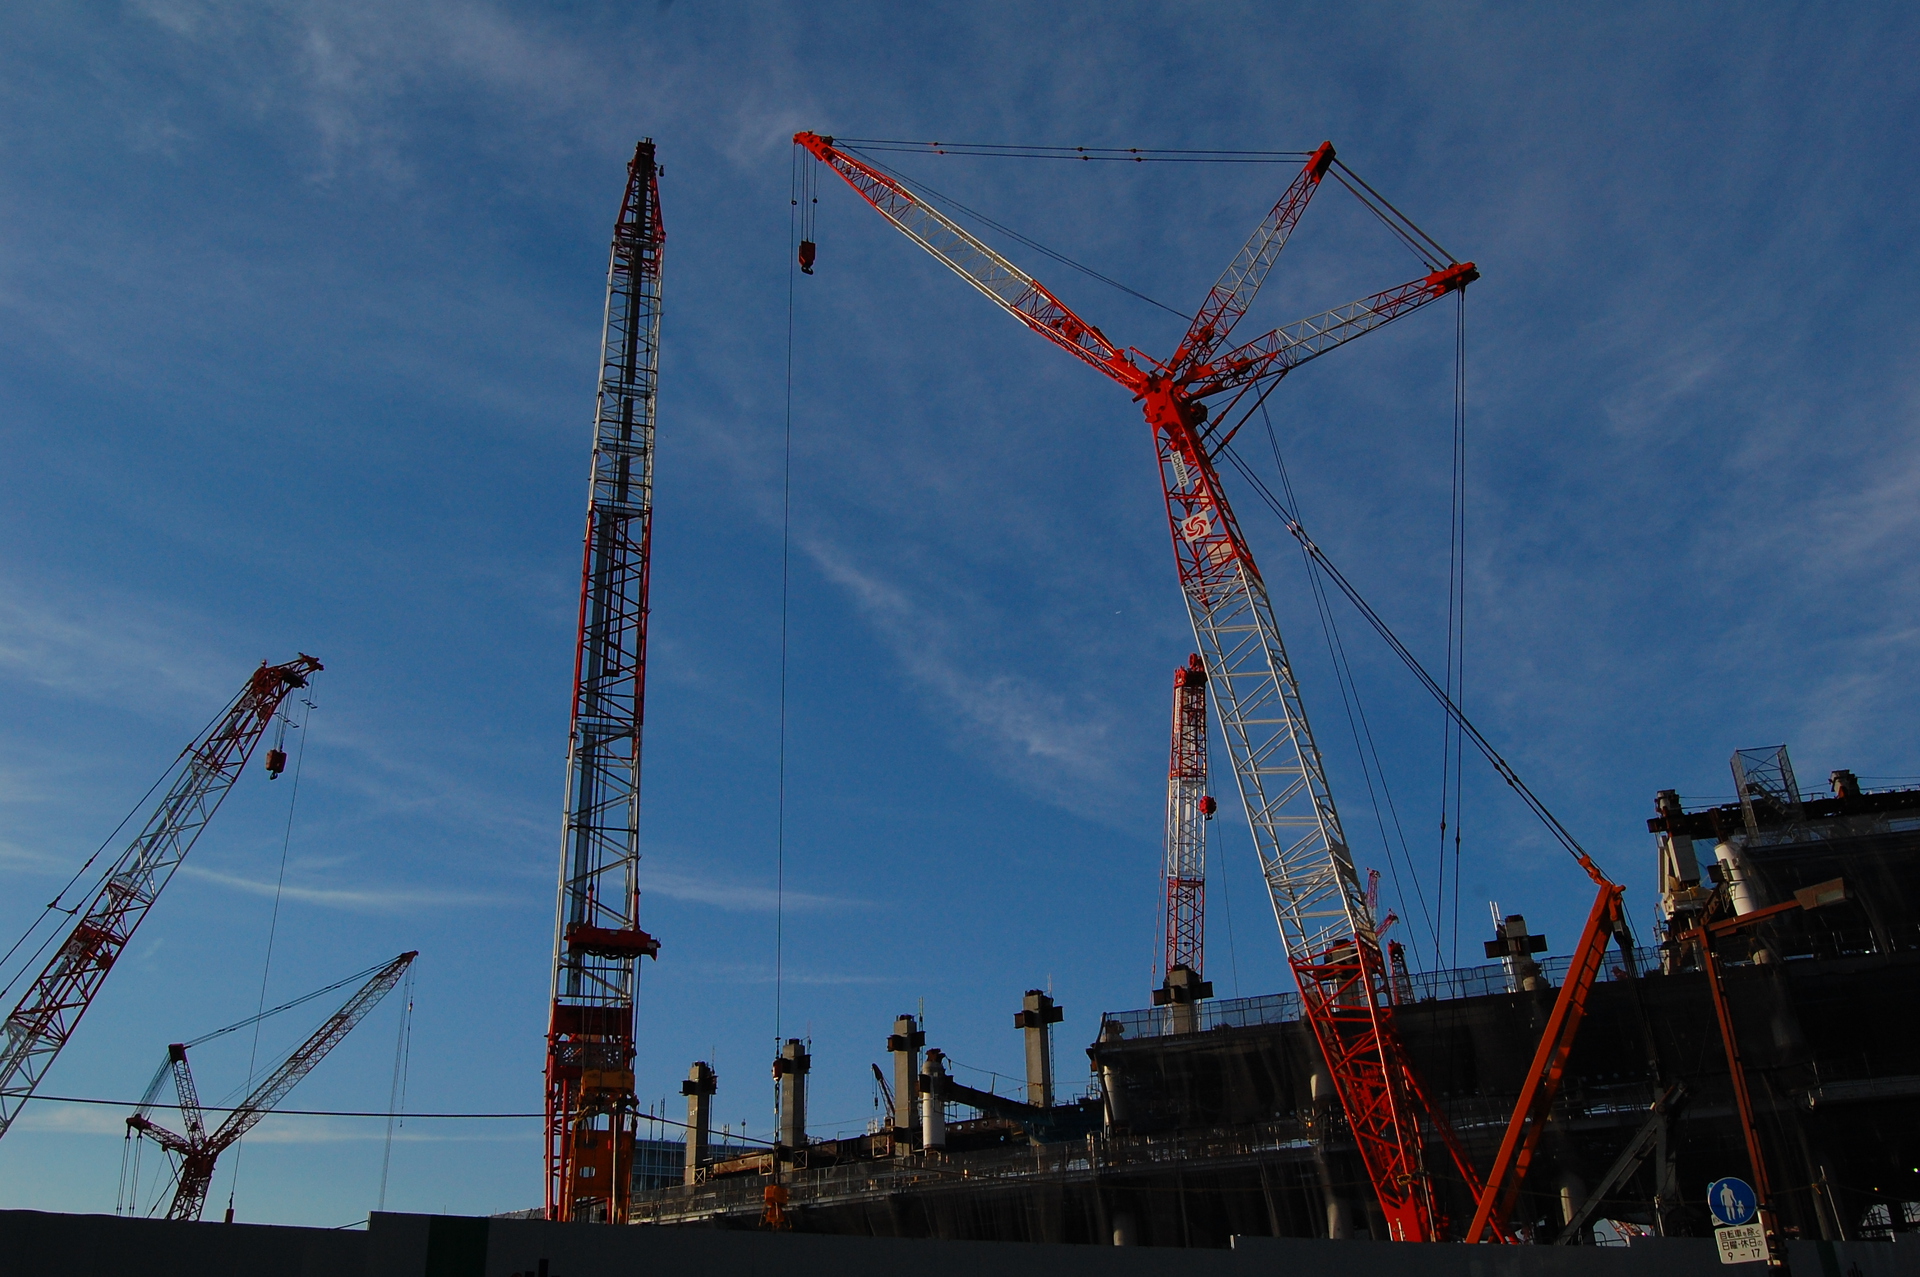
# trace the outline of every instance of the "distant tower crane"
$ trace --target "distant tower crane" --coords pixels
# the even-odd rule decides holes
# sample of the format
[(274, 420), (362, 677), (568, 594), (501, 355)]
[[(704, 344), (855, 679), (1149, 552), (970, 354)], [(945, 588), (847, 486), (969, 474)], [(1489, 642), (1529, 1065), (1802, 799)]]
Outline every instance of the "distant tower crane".
[[(1442, 1139), (1471, 1192), (1480, 1182), (1438, 1110), (1427, 1099), (1394, 1027), (1386, 966), (1261, 575), (1222, 490), (1213, 460), (1228, 441), (1221, 427), (1247, 393), (1262, 395), (1298, 365), (1471, 284), (1479, 275), (1473, 263), (1458, 262), (1383, 201), (1362, 199), (1433, 269), (1405, 284), (1283, 327), (1234, 348), (1226, 344), (1307, 206), (1337, 161), (1330, 142), (1316, 149), (1208, 295), (1167, 361), (1116, 346), (1034, 279), (892, 178), (818, 134), (802, 132), (793, 140), (836, 172), (895, 226), (1024, 325), (1118, 383), (1141, 404), (1155, 443), (1179, 576), (1275, 914), (1305, 1006), (1393, 1239), (1437, 1240), (1444, 1230), (1421, 1119)], [(1207, 399), (1232, 396), (1211, 413)]]
[(645, 673), (662, 243), (655, 146), (649, 138), (637, 144), (612, 241), (588, 507), (554, 948), (546, 1074), (547, 1211), (549, 1220), (625, 1222), (630, 1198), (637, 1103), (634, 1094), (634, 1001), (639, 957), (657, 955), (658, 942), (638, 927), (638, 810)]
[(208, 1134), (183, 1043), (168, 1047), (168, 1061), (186, 1134), (176, 1133), (150, 1120), (146, 1105), (126, 1120), (130, 1133), (147, 1137), (180, 1159), (176, 1190), (166, 1218), (194, 1222), (201, 1218), (218, 1156), (255, 1126), (396, 986), (418, 954), (413, 950), (397, 956), (374, 975), (234, 1109), (213, 1133)]
[(1204, 981), (1205, 825), (1217, 809), (1216, 800), (1206, 793), (1207, 769), (1206, 670), (1197, 652), (1174, 675), (1172, 727), (1165, 829), (1165, 900), (1163, 984), (1154, 994), (1155, 1005), (1172, 1005), (1177, 1029), (1190, 1030), (1195, 1027), (1192, 1003), (1212, 995), (1211, 983)]
[[(104, 873), (75, 925), (6, 1020), (0, 1047), (0, 1136), (4, 1135), (76, 1027), (116, 960), (233, 785), (286, 696), (324, 667), (305, 653), (282, 665), (261, 665), (205, 735), (191, 743), (174, 763), (181, 771), (149, 816), (141, 831)], [(276, 748), (268, 766), (277, 775), (285, 757)]]

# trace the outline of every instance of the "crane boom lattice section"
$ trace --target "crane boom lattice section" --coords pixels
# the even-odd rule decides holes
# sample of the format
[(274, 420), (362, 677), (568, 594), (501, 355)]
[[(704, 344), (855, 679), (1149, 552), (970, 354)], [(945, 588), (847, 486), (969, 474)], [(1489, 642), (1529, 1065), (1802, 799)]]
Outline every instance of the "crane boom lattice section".
[(316, 659), (301, 653), (293, 662), (270, 666), (263, 663), (206, 734), (188, 746), (176, 764), (180, 771), (135, 838), (107, 870), (72, 929), (4, 1023), (4, 1036), (0, 1038), (0, 1136), (4, 1135), (74, 1031), (108, 973), (232, 787), (286, 696), (323, 668)]
[(1172, 741), (1170, 755), (1165, 840), (1166, 899), (1164, 977), (1185, 966), (1196, 978), (1204, 974), (1204, 909), (1206, 862), (1205, 821), (1212, 815), (1213, 801), (1206, 793), (1208, 775), (1206, 703), (1207, 676), (1201, 657), (1194, 653), (1188, 665), (1177, 670), (1174, 677)]
[(181, 1158), (176, 1187), (167, 1218), (192, 1222), (201, 1219), (218, 1156), (249, 1132), (397, 985), (417, 956), (417, 950), (401, 954), (381, 968), (240, 1103), (213, 1134), (207, 1134), (184, 1044), (169, 1046), (169, 1062), (186, 1131), (184, 1137), (150, 1120), (145, 1105), (126, 1120), (130, 1132), (150, 1139)]
[(1123, 380), (1139, 378), (1138, 370), (1100, 331), (1079, 318), (1046, 287), (895, 180), (832, 146), (832, 139), (802, 133), (795, 140), (838, 173), (888, 221), (968, 283), (1033, 331), (1098, 369)]
[[(1025, 325), (1125, 387), (1140, 402), (1154, 439), (1182, 590), (1285, 949), (1392, 1235), (1400, 1240), (1435, 1240), (1446, 1228), (1436, 1210), (1421, 1121), (1447, 1145), (1464, 1177), (1477, 1185), (1443, 1117), (1426, 1099), (1399, 1043), (1371, 908), (1359, 882), (1263, 580), (1222, 491), (1201, 428), (1208, 419), (1207, 397), (1271, 383), (1299, 364), (1379, 327), (1479, 278), (1472, 263), (1453, 262), (1409, 283), (1280, 328), (1218, 357), (1213, 354), (1247, 310), (1333, 160), (1331, 144), (1319, 147), (1216, 284), (1176, 350), (1164, 363), (1131, 349), (1125, 354), (1050, 292), (887, 176), (833, 146), (831, 138), (803, 132), (793, 140), (836, 171), (894, 225)], [(1169, 816), (1169, 962), (1175, 929), (1173, 818)]]
[(1289, 957), (1305, 956), (1325, 947), (1331, 938), (1371, 932), (1371, 922), (1291, 667), (1264, 585), (1210, 464), (1180, 404), (1165, 390), (1147, 396), (1148, 416), (1155, 428), (1172, 538), (1184, 595), (1274, 911)]
[(548, 1040), (547, 1085), (547, 1217), (557, 1220), (625, 1220), (636, 1105), (633, 1094), (633, 1013), (638, 959), (657, 953), (658, 943), (638, 927), (638, 816), (645, 681), (655, 422), (663, 244), (654, 145), (649, 139), (637, 145), (612, 241), (586, 529)]

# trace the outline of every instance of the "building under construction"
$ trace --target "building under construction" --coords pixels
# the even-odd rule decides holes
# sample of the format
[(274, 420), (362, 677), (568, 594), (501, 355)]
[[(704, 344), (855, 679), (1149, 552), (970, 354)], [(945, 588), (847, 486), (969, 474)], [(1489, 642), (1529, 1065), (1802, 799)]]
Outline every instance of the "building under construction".
[[(1093, 1085), (1072, 1102), (1056, 1095), (1052, 998), (1030, 989), (1015, 1013), (1027, 1056), (1025, 1094), (1008, 1097), (962, 1085), (912, 1015), (886, 1025), (888, 1119), (858, 1137), (814, 1141), (807, 1130), (808, 1049), (789, 1039), (774, 1062), (781, 1108), (776, 1142), (762, 1152), (711, 1146), (712, 1068), (692, 1064), (678, 1184), (665, 1184), (673, 1153), (639, 1141), (633, 994), (639, 961), (662, 946), (639, 926), (639, 781), (645, 678), (663, 225), (653, 144), (637, 146), (612, 241), (586, 534), (547, 1049), (547, 1220), (761, 1227), (841, 1234), (1218, 1247), (1239, 1236), (1578, 1242), (1607, 1234), (1702, 1235), (1712, 1226), (1689, 1186), (1745, 1171), (1758, 1198), (1745, 1240), (1778, 1267), (1788, 1236), (1851, 1241), (1920, 1223), (1910, 1027), (1873, 1011), (1912, 993), (1917, 918), (1903, 890), (1920, 847), (1920, 791), (1866, 792), (1850, 773), (1833, 773), (1830, 797), (1806, 800), (1782, 748), (1734, 755), (1735, 803), (1692, 812), (1663, 790), (1653, 813), (1661, 925), (1644, 944), (1628, 928), (1622, 892), (1460, 709), (1457, 655), (1433, 678), (1232, 445), (1281, 381), (1309, 362), (1449, 297), (1456, 306), (1454, 548), (1464, 533), (1465, 290), (1480, 278), (1339, 159), (1331, 142), (1271, 160), (1299, 167), (1164, 355), (1121, 344), (945, 211), (871, 148), (948, 154), (943, 144), (878, 143), (799, 132), (791, 203), (796, 271), (814, 273), (817, 181), (827, 173), (1014, 321), (1128, 394), (1152, 440), (1176, 570), (1196, 649), (1176, 675), (1165, 828), (1163, 980), (1148, 1010), (1106, 1014), (1088, 1052)], [(1265, 583), (1221, 480), (1229, 465), (1300, 546), (1320, 589), (1341, 592), (1447, 713), (1450, 768), (1478, 750), (1598, 890), (1582, 934), (1558, 962), (1519, 915), (1499, 920), (1482, 967), (1414, 973), (1353, 858)], [(1205, 824), (1220, 807), (1208, 790), (1208, 718), (1214, 719), (1297, 991), (1218, 1001), (1204, 977)], [(1242, 341), (1232, 336), (1319, 191), (1342, 188), (1422, 262), (1416, 277)], [(1457, 554), (1449, 588), (1449, 653), (1461, 651), (1464, 578)]]
[[(1721, 1035), (1689, 929), (1716, 898), (1732, 917), (1754, 913), (1841, 879), (1845, 896), (1812, 912), (1788, 909), (1714, 946), (1783, 1232), (1811, 1239), (1857, 1240), (1920, 1228), (1920, 1034), (1906, 1010), (1920, 997), (1920, 789), (1865, 790), (1850, 772), (1834, 772), (1828, 797), (1802, 796), (1783, 748), (1735, 755), (1739, 802), (1688, 812), (1670, 790), (1658, 796), (1652, 818), (1662, 923), (1652, 942), (1610, 951), (1512, 1218), (1523, 1240), (1584, 1242), (1621, 1233), (1706, 1237), (1712, 1230), (1701, 1189), (1715, 1178), (1748, 1170)], [(810, 1143), (805, 1132), (806, 1055), (797, 1041), (783, 1051), (781, 1147), (769, 1153), (689, 1160), (683, 1185), (635, 1193), (634, 1222), (760, 1227), (773, 1184), (792, 1229), (828, 1233), (1220, 1248), (1233, 1236), (1386, 1237), (1372, 1185), (1296, 993), (1230, 1000), (1202, 998), (1106, 1015), (1087, 1053), (1097, 1080), (1090, 1099), (1055, 1103), (1047, 1025), (1060, 1014), (1046, 995), (1030, 991), (1015, 1019), (1028, 1040), (1025, 1099), (986, 1094), (955, 1082), (909, 1016), (890, 1026), (892, 1126), (863, 1137)], [(1472, 968), (1392, 975), (1392, 1019), (1426, 1088), (1476, 1167), (1491, 1164), (1570, 960), (1534, 957), (1545, 945), (1515, 916), (1487, 946), (1501, 961)], [(1475, 1207), (1465, 1183), (1435, 1174), (1444, 1218), (1456, 1233)], [(688, 1107), (696, 1147), (704, 1140), (709, 1091), (697, 1065)]]

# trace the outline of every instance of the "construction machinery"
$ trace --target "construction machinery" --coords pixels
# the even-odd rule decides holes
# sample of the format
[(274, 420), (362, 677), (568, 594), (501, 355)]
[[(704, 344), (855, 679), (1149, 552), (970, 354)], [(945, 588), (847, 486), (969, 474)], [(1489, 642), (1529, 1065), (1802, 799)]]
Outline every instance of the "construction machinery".
[(634, 1002), (640, 957), (657, 955), (658, 941), (639, 928), (638, 811), (644, 697), (662, 250), (664, 243), (654, 145), (649, 138), (637, 144), (612, 239), (585, 538), (547, 1043), (546, 1086), (547, 1216), (554, 1220), (625, 1222), (630, 1192), (637, 1103), (634, 1096)]
[[(1236, 428), (1232, 413), (1252, 394), (1248, 412), (1299, 365), (1464, 288), (1480, 276), (1473, 263), (1457, 261), (1338, 162), (1330, 142), (1317, 147), (1209, 293), (1173, 352), (1164, 361), (1114, 343), (1041, 284), (890, 175), (826, 136), (802, 131), (793, 141), (835, 172), (890, 222), (1022, 324), (1118, 384), (1141, 406), (1155, 445), (1179, 578), (1276, 919), (1314, 1031), (1392, 1238), (1437, 1240), (1445, 1229), (1426, 1152), (1426, 1129), (1436, 1134), (1475, 1195), (1479, 1181), (1440, 1114), (1427, 1100), (1394, 1031), (1386, 965), (1263, 580), (1224, 493), (1213, 462)], [(1432, 268), (1405, 283), (1229, 347), (1231, 337), (1314, 195), (1331, 172)]]
[[(1479, 1190), (1474, 1216), (1463, 1239), (1469, 1243), (1508, 1236), (1507, 1226), (1552, 1111), (1579, 1030), (1585, 1018), (1589, 997), (1598, 978), (1610, 941), (1618, 937), (1625, 960), (1632, 965), (1633, 947), (1622, 904), (1623, 888), (1610, 881), (1583, 852), (1579, 861), (1599, 889), (1546, 1025), (1538, 1041), (1519, 1096), (1484, 1186)], [(1488, 944), (1488, 956), (1498, 956), (1499, 941)]]
[(1217, 801), (1206, 793), (1208, 775), (1206, 704), (1207, 674), (1197, 652), (1174, 675), (1172, 726), (1165, 825), (1165, 895), (1163, 983), (1154, 994), (1155, 1005), (1170, 1005), (1174, 1017), (1189, 1032), (1195, 1025), (1194, 1003), (1212, 995), (1212, 985), (1204, 980), (1204, 909), (1206, 862), (1206, 825), (1217, 809)]
[[(158, 1086), (151, 1087), (141, 1106), (126, 1120), (130, 1137), (147, 1137), (178, 1159), (176, 1187), (166, 1218), (194, 1222), (201, 1218), (218, 1156), (250, 1131), (398, 984), (418, 955), (416, 950), (402, 953), (379, 969), (337, 1010), (235, 1107), (215, 1131), (208, 1133), (187, 1056), (187, 1044), (170, 1044), (163, 1075), (171, 1075), (185, 1132), (178, 1133), (156, 1124), (148, 1115)], [(226, 1222), (232, 1222), (230, 1206)]]
[[(303, 652), (289, 663), (260, 666), (206, 732), (185, 748), (167, 774), (177, 773), (139, 832), (101, 876), (76, 921), (5, 1022), (0, 1049), (0, 1136), (4, 1135), (78, 1025), (117, 959), (234, 784), (286, 697), (324, 667)], [(284, 764), (284, 750), (280, 759), (268, 761), (275, 775)]]

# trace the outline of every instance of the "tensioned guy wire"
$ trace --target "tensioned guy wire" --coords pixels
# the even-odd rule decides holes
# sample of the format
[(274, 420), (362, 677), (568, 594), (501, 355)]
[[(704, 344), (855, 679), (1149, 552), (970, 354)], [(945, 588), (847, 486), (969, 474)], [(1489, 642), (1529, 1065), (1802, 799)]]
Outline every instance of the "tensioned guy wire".
[[(784, 950), (784, 848), (789, 635), (792, 429), (796, 270), (795, 222), (800, 215), (798, 170), (790, 183), (790, 228), (788, 252), (789, 290), (786, 329), (785, 395), (783, 425), (782, 524), (779, 698), (778, 717), (776, 848), (776, 939), (774, 995), (774, 1047), (777, 1055), (781, 1047)], [(794, 170), (800, 156), (796, 150), (789, 169)], [(775, 1110), (778, 1103), (776, 1080)]]
[[(247, 1085), (252, 1085), (256, 1070), (260, 1025), (265, 1018), (264, 1009), (284, 885), (285, 872), (290, 852), (291, 835), (300, 782), (308, 724), (313, 706), (311, 690), (299, 701), (307, 710), (298, 726), (299, 738), (295, 756), (282, 849), (263, 964), (258, 1009), (253, 1021), (254, 1029), (250, 1050)], [(237, 1186), (238, 1170), (245, 1144), (244, 1136), (235, 1148), (231, 1163), (228, 1211), (232, 1212)], [(284, 707), (280, 711), (284, 725), (287, 712)]]
[(1189, 315), (1087, 266), (932, 188), (917, 179), (911, 179), (855, 147), (841, 147), (851, 153), (859, 155), (875, 168), (909, 186), (915, 196), (947, 205), (969, 218), (1000, 232), (1053, 260), (1137, 299), (1148, 303), (1183, 319), (1191, 319)]
[(1288, 532), (1305, 547), (1317, 567), (1343, 594), (1435, 700), (1457, 721), (1463, 733), (1561, 846), (1583, 866), (1591, 860), (1575, 838), (1463, 712), (1346, 576), (1338, 569), (1253, 468), (1230, 445), (1219, 449), (1264, 503), (1280, 519)]

